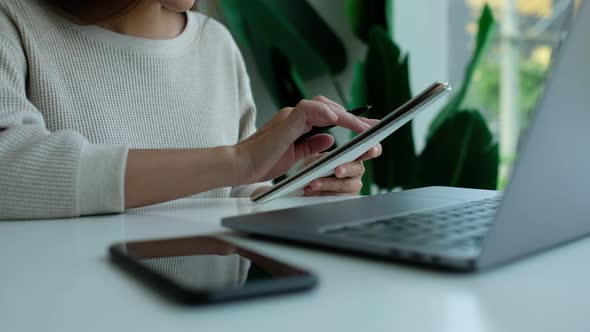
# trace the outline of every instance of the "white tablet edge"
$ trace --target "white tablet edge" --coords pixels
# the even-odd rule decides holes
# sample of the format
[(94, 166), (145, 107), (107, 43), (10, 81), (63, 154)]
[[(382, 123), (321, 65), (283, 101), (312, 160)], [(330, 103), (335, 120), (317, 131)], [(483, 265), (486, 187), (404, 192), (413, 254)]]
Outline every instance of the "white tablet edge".
[(393, 133), (420, 113), (445, 94), (452, 90), (448, 83), (435, 82), (421, 93), (385, 117), (376, 125), (357, 136), (345, 144), (323, 156), (311, 164), (302, 169), (295, 174), (283, 180), (267, 190), (253, 197), (252, 201), (258, 203), (263, 203), (288, 194), (305, 186), (315, 179), (332, 175), (336, 167), (353, 161), (362, 155), (371, 148)]

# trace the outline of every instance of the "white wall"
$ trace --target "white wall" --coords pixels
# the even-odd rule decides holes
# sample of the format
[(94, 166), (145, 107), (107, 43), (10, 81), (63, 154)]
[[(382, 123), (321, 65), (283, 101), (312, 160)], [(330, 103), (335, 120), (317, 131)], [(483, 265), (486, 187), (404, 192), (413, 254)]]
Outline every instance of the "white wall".
[[(449, 59), (448, 36), (449, 29), (448, 14), (448, 0), (395, 0), (395, 38), (402, 48), (410, 53), (410, 73), (413, 93), (417, 93), (436, 80), (445, 81), (449, 80)], [(339, 35), (346, 45), (349, 58), (349, 65), (347, 70), (338, 77), (346, 93), (350, 92), (353, 65), (360, 59), (364, 59), (365, 49), (363, 44), (354, 37), (344, 14), (343, 0), (309, 0), (327, 22)], [(249, 54), (245, 54), (246, 60), (250, 70), (252, 85), (259, 111), (258, 122), (259, 126), (270, 119), (276, 110), (258, 75), (254, 70), (255, 66)], [(419, 116), (414, 123), (416, 143), (418, 150), (422, 149), (426, 131), (431, 120), (440, 107), (434, 107)], [(320, 80), (312, 82), (307, 82), (308, 91), (313, 94), (321, 94), (339, 101), (338, 95), (328, 80)], [(339, 141), (347, 139), (347, 134), (341, 131), (336, 134)]]
[[(394, 8), (396, 16), (394, 30), (395, 38), (399, 45), (410, 53), (410, 72), (412, 91), (415, 95), (435, 81), (449, 81), (449, 19), (448, 0), (396, 0)], [(414, 122), (414, 133), (417, 150), (421, 151), (429, 124), (446, 100), (437, 104), (418, 116)]]

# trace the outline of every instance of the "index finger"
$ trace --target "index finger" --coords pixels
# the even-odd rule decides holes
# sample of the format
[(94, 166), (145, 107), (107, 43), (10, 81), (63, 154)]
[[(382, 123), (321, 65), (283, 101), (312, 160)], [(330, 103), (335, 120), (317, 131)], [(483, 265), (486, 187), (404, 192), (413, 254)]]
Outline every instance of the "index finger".
[(360, 116), (362, 117), (359, 117), (360, 120), (370, 125), (371, 126), (373, 126), (379, 123), (381, 121), (377, 119), (368, 118), (364, 117)]
[(356, 116), (345, 111), (339, 110), (338, 111), (334, 110), (334, 112), (337, 116), (336, 125), (352, 130), (357, 133), (360, 133), (370, 128), (370, 125), (362, 121)]
[(316, 96), (312, 100), (325, 104), (331, 108), (338, 118), (334, 124), (340, 126), (347, 128), (359, 133), (369, 128), (373, 124), (368, 121), (363, 121), (368, 119), (355, 116), (355, 115), (348, 112), (344, 107), (332, 100), (323, 96)]

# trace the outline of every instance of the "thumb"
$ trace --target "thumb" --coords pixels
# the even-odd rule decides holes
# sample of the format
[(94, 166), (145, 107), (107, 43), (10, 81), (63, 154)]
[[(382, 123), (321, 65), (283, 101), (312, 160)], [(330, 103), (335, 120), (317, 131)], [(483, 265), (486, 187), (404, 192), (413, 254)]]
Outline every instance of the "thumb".
[(322, 152), (331, 147), (334, 143), (334, 139), (331, 135), (327, 134), (319, 134), (311, 137), (307, 139), (301, 143), (295, 145), (295, 159), (298, 160), (304, 159), (309, 156)]
[(311, 164), (320, 158), (324, 156), (325, 155), (321, 153), (317, 153), (317, 154), (309, 156), (308, 157), (304, 159), (304, 163), (302, 164), (302, 168), (303, 167), (307, 166)]

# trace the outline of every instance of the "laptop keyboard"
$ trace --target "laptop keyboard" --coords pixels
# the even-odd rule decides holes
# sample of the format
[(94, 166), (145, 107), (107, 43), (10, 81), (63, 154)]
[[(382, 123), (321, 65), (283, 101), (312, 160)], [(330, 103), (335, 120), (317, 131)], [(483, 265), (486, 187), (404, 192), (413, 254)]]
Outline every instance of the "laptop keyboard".
[(499, 198), (486, 199), (423, 212), (409, 214), (360, 224), (348, 225), (323, 231), (324, 234), (342, 237), (384, 242), (400, 243), (415, 246), (425, 246), (443, 249), (479, 249), (485, 235), (493, 221), (501, 199)]

